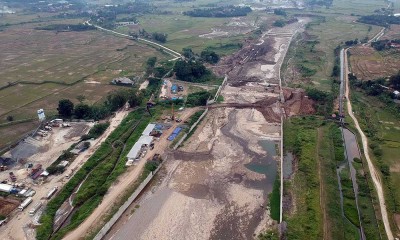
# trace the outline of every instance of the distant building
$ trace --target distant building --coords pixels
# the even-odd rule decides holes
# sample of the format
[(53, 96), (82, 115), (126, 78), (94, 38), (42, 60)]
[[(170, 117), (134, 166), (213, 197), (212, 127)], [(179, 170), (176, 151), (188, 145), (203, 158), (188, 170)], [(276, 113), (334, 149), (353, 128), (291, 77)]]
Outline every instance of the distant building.
[(135, 84), (135, 81), (132, 80), (126, 77), (118, 77), (120, 78), (116, 78), (111, 81), (112, 84), (119, 85), (131, 85), (131, 86)]

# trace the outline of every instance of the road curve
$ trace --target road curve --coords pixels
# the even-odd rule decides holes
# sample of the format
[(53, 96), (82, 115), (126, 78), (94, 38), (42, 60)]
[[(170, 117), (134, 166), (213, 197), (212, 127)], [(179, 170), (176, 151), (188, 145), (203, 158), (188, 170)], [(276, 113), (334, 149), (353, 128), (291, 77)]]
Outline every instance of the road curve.
[[(137, 40), (145, 42), (162, 48), (168, 51), (166, 52), (168, 53), (174, 57), (175, 57), (174, 59), (182, 58), (183, 56), (179, 53), (173, 50), (155, 42), (145, 39), (141, 38), (137, 38)], [(88, 21), (86, 21), (85, 24), (89, 25), (101, 30), (115, 34), (123, 37), (132, 38), (130, 35), (125, 34), (121, 33), (108, 29), (106, 29), (104, 28), (93, 24)]]
[(347, 101), (347, 107), (349, 116), (352, 118), (359, 133), (361, 137), (362, 141), (363, 148), (363, 152), (367, 161), (369, 171), (375, 187), (378, 195), (380, 210), (382, 215), (382, 219), (387, 236), (389, 240), (394, 240), (393, 234), (391, 230), (387, 211), (385, 203), (385, 199), (382, 184), (379, 173), (378, 173), (373, 164), (369, 155), (368, 144), (368, 140), (364, 133), (360, 127), (358, 121), (353, 113), (350, 98), (350, 92), (348, 76), (347, 71), (348, 73), (347, 56), (347, 49), (345, 49), (344, 54), (344, 66), (345, 64), (344, 78), (346, 82), (346, 89), (345, 94)]

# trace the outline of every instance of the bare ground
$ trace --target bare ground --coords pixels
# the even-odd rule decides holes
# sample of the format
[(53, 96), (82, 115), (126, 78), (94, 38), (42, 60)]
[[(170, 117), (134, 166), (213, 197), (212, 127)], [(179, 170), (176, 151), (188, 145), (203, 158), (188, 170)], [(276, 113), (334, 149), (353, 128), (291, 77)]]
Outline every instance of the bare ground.
[[(269, 126), (277, 131), (276, 124), (267, 123), (260, 112), (254, 109), (236, 109), (212, 109), (207, 118), (196, 131), (194, 135), (179, 151), (170, 153), (166, 168), (168, 172), (161, 185), (140, 202), (140, 206), (121, 229), (113, 236), (107, 238), (122, 239), (136, 233), (138, 239), (188, 239), (188, 235), (193, 239), (230, 239), (234, 236), (238, 239), (245, 239), (273, 224), (268, 212), (262, 207), (267, 200), (267, 195), (272, 189), (272, 184), (275, 176), (262, 174), (250, 170), (245, 166), (269, 154), (257, 142), (262, 139), (274, 139), (279, 138), (279, 133), (268, 131)], [(276, 175), (276, 159), (272, 158), (270, 165), (275, 167)]]

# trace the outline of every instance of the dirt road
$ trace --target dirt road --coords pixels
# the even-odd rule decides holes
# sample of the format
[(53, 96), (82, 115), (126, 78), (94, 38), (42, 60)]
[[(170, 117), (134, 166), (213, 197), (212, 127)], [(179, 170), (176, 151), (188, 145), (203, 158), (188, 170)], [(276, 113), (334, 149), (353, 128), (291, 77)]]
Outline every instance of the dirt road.
[[(145, 157), (138, 162), (138, 164), (128, 170), (128, 171), (118, 178), (114, 185), (110, 187), (109, 191), (105, 196), (101, 203), (85, 221), (81, 223), (79, 227), (63, 238), (68, 239), (74, 240), (83, 238), (92, 230), (96, 229), (103, 215), (114, 206), (115, 203), (125, 192), (130, 185), (131, 187), (140, 175), (144, 167), (146, 162), (146, 158), (153, 156), (155, 153), (162, 154), (171, 142), (166, 139), (172, 132), (178, 124), (174, 123), (172, 127), (167, 131), (164, 132), (159, 141), (155, 142), (155, 148), (147, 153)], [(192, 109), (188, 109), (182, 113), (180, 117), (183, 121), (189, 118), (198, 108), (194, 108)]]
[(360, 135), (362, 140), (363, 150), (365, 157), (367, 161), (369, 170), (375, 187), (378, 195), (380, 210), (382, 215), (382, 219), (387, 236), (389, 240), (394, 239), (390, 226), (387, 210), (386, 208), (384, 194), (382, 184), (379, 174), (375, 168), (370, 158), (369, 153), (368, 140), (364, 133), (360, 127), (358, 121), (353, 113), (350, 98), (350, 93), (348, 75), (347, 52), (346, 48), (344, 55), (345, 72), (344, 72), (346, 84), (346, 89), (345, 93), (347, 101), (347, 108), (349, 116), (352, 118), (358, 131)]
[[(29, 216), (28, 212), (29, 208), (22, 212), (15, 212), (13, 217), (11, 219), (6, 225), (1, 228), (0, 235), (0, 239), (14, 239), (18, 240), (25, 239), (34, 239), (34, 232), (28, 230), (27, 225), (32, 222), (33, 218)], [(92, 142), (92, 146), (85, 152), (84, 152), (77, 157), (71, 165), (67, 168), (66, 172), (68, 172), (72, 169), (76, 169), (84, 164), (91, 155), (105, 140), (108, 136), (120, 123), (122, 119), (126, 116), (128, 112), (122, 111), (117, 113), (115, 117), (110, 120), (110, 126), (102, 136)], [(37, 192), (33, 198), (33, 205), (40, 200), (45, 198), (48, 192), (51, 188), (55, 186), (62, 187), (66, 182), (64, 174), (51, 177), (43, 184), (38, 186), (31, 186)], [(48, 155), (53, 155), (49, 152), (45, 158), (47, 160), (54, 159), (54, 157), (48, 157)], [(59, 143), (64, 140), (59, 139)], [(54, 152), (54, 149), (51, 149), (51, 152)], [(46, 156), (46, 154), (37, 154), (42, 155)]]

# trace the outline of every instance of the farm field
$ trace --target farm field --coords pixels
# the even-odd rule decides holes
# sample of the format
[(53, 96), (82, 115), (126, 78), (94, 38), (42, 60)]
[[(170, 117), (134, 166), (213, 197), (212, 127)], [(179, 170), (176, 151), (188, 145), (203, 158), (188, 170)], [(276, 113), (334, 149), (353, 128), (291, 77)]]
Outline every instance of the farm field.
[[(128, 39), (120, 38), (97, 31), (71, 32), (42, 31), (33, 29), (39, 25), (31, 23), (20, 25), (16, 23), (0, 33), (0, 123), (7, 123), (6, 116), (12, 116), (15, 121), (27, 119), (36, 119), (36, 109), (44, 108), (47, 117), (55, 114), (59, 99), (68, 98), (77, 103), (76, 96), (81, 95), (86, 97), (86, 103), (93, 104), (103, 99), (109, 92), (121, 88), (110, 84), (111, 79), (121, 76), (143, 77), (145, 69), (145, 63), (149, 57), (156, 56), (159, 61), (169, 60), (169, 56), (165, 55), (152, 47), (140, 44)], [(7, 136), (0, 141), (0, 148), (17, 139), (23, 134), (37, 127), (37, 122), (27, 122), (10, 125), (0, 126), (0, 132)], [(79, 23), (79, 21), (75, 19), (67, 22)], [(45, 24), (60, 23), (57, 20)]]
[(351, 72), (360, 80), (372, 80), (380, 78), (386, 78), (397, 73), (398, 71), (398, 67), (400, 64), (400, 51), (397, 49), (392, 49), (379, 52), (373, 48), (369, 46), (358, 46), (350, 49), (350, 62)]
[[(400, 183), (400, 167), (398, 162), (400, 153), (400, 143), (398, 137), (400, 134), (400, 127), (399, 112), (395, 113), (377, 98), (365, 95), (360, 92), (354, 91), (352, 97), (353, 109), (362, 128), (365, 132), (369, 140), (370, 151), (375, 165), (381, 172), (385, 171), (386, 174), (381, 173), (385, 188), (385, 195), (388, 212), (391, 213), (390, 219), (391, 221), (392, 229), (400, 229), (400, 224), (399, 218), (400, 214), (400, 192), (397, 187)], [(388, 173), (383, 169), (388, 168)]]
[[(355, 23), (356, 17), (348, 16), (342, 16), (334, 14), (321, 14), (310, 23), (306, 29), (305, 33), (297, 36), (293, 41), (286, 57), (282, 70), (282, 74), (284, 78), (284, 82), (290, 85), (307, 85), (311, 84), (318, 89), (326, 91), (331, 91), (331, 76), (335, 61), (334, 49), (343, 42), (350, 40), (354, 40), (356, 38), (360, 40), (366, 38), (370, 39), (378, 33), (381, 28), (373, 25), (370, 31), (368, 25)], [(301, 71), (304, 67), (310, 71)]]

